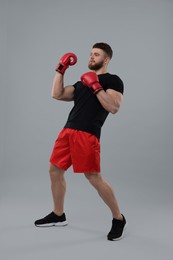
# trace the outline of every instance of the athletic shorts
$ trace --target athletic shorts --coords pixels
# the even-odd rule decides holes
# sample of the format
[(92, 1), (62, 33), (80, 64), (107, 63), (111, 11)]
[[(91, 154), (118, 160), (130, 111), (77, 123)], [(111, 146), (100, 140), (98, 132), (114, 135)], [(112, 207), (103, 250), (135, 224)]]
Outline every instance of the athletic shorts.
[(95, 136), (89, 133), (83, 131), (66, 128), (64, 128), (60, 133), (56, 141), (55, 142), (53, 150), (50, 158), (50, 162), (54, 165), (66, 171), (72, 164), (74, 173), (96, 173), (100, 172), (100, 143), (99, 139)]

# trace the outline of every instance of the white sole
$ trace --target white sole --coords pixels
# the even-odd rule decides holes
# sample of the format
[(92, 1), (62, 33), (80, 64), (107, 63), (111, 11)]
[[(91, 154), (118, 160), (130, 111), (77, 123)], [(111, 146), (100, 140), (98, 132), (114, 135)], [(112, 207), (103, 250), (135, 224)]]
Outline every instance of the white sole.
[(41, 225), (38, 224), (35, 226), (40, 227), (49, 227), (56, 226), (60, 227), (68, 225), (68, 222), (67, 221), (63, 221), (63, 222), (52, 223), (40, 224)]

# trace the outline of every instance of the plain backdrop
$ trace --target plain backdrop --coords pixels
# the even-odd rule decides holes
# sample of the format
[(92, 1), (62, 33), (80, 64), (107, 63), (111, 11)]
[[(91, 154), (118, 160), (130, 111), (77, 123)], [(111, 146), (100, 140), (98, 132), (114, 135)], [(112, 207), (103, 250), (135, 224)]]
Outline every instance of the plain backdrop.
[[(78, 63), (66, 72), (64, 80), (66, 85), (75, 83), (83, 73), (89, 71), (87, 66), (91, 47), (96, 42), (104, 41), (112, 46), (114, 54), (109, 66), (109, 72), (120, 76), (124, 83), (125, 88), (123, 103), (118, 114), (109, 116), (102, 130), (101, 141), (102, 174), (111, 184), (116, 192), (121, 208), (133, 225), (126, 240), (127, 246), (134, 238), (134, 230), (136, 230), (136, 244), (123, 250), (117, 252), (122, 259), (126, 259), (125, 252), (135, 260), (133, 253), (136, 249), (139, 254), (136, 259), (142, 259), (140, 253), (143, 247), (146, 254), (153, 259), (171, 259), (170, 252), (173, 209), (172, 204), (173, 192), (172, 188), (173, 176), (173, 122), (172, 117), (173, 107), (172, 103), (173, 89), (173, 48), (173, 1), (169, 0), (70, 0), (0, 0), (0, 204), (1, 232), (3, 241), (2, 248), (3, 260), (14, 258), (15, 254), (17, 259), (27, 259), (25, 253), (38, 251), (35, 259), (43, 259), (40, 254), (45, 246), (46, 242), (39, 246), (28, 247), (28, 243), (33, 241), (33, 232), (40, 232), (29, 229), (30, 240), (20, 246), (14, 244), (16, 237), (20, 237), (19, 228), (23, 238), (26, 230), (21, 231), (21, 222), (24, 228), (26, 222), (32, 226), (34, 220), (51, 211), (52, 205), (48, 172), (49, 158), (54, 142), (59, 132), (65, 123), (69, 112), (73, 105), (72, 102), (57, 102), (51, 98), (51, 89), (56, 66), (63, 54), (67, 52), (74, 52), (78, 57)], [(97, 215), (109, 228), (111, 219), (110, 214), (81, 174), (74, 174), (71, 167), (66, 174), (68, 192), (67, 190), (66, 209), (72, 220), (84, 221), (85, 217), (90, 220), (86, 225), (85, 233), (90, 222), (97, 228)], [(89, 258), (97, 259), (104, 254), (96, 255), (94, 247), (89, 253)], [(10, 224), (15, 238), (9, 242), (11, 229), (5, 230)], [(69, 257), (73, 250), (73, 243), (69, 243)], [(110, 257), (114, 256), (113, 251), (109, 247)], [(75, 246), (81, 241), (78, 235)], [(83, 252), (87, 250), (83, 241)], [(39, 239), (44, 236), (41, 231)], [(68, 259), (67, 251), (64, 259)], [(138, 222), (139, 230), (135, 229)], [(63, 260), (64, 251), (60, 256)], [(153, 241), (154, 246), (149, 249)], [(93, 230), (91, 225), (88, 230)], [(97, 244), (99, 248), (103, 247)]]

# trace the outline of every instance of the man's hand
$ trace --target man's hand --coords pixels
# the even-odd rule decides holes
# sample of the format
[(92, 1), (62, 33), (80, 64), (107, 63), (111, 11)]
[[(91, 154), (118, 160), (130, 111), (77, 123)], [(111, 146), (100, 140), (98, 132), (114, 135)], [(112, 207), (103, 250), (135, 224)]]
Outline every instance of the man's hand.
[(86, 73), (81, 76), (81, 80), (83, 84), (84, 85), (88, 87), (92, 90), (93, 94), (97, 94), (100, 90), (103, 90), (102, 86), (100, 85), (98, 77), (96, 73), (94, 72), (88, 72)]
[(58, 65), (57, 65), (55, 70), (58, 72), (59, 72), (63, 75), (68, 67), (73, 65), (76, 64), (77, 60), (77, 56), (73, 53), (67, 53), (65, 54), (64, 54), (60, 60)]

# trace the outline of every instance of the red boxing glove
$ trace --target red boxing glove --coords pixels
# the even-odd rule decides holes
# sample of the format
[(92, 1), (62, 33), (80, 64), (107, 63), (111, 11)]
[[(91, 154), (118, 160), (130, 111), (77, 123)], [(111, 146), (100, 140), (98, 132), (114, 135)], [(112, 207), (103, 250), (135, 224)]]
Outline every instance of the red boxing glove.
[(103, 90), (102, 86), (99, 84), (99, 80), (97, 74), (94, 72), (88, 72), (86, 73), (81, 76), (81, 80), (83, 84), (84, 85), (88, 87), (92, 90), (93, 94), (97, 94), (100, 90)]
[(73, 65), (76, 64), (77, 60), (77, 56), (73, 53), (68, 53), (64, 54), (60, 60), (59, 64), (57, 65), (55, 70), (59, 72), (63, 75), (68, 67)]

